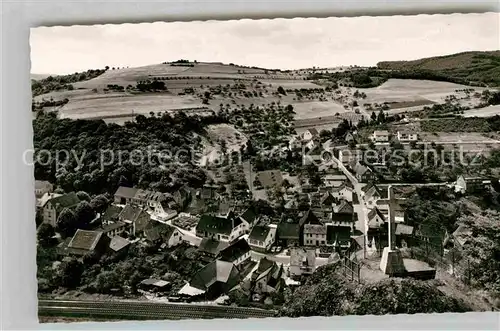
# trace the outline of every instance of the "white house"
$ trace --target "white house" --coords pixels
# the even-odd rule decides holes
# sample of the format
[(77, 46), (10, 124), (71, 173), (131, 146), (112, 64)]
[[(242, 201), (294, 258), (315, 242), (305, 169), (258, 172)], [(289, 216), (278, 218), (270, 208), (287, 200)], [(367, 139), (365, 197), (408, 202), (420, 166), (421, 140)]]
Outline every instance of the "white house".
[(406, 131), (398, 131), (397, 134), (397, 139), (401, 142), (406, 142), (417, 141), (418, 139), (418, 133)]
[(303, 140), (308, 141), (318, 136), (319, 135), (318, 131), (314, 128), (312, 128), (305, 131), (302, 136)]
[(297, 277), (303, 275), (309, 275), (313, 273), (315, 269), (316, 265), (316, 249), (307, 249), (300, 247), (292, 247), (290, 250), (290, 262), (289, 273), (291, 278)]
[(255, 225), (250, 233), (248, 238), (248, 242), (252, 249), (257, 251), (264, 252), (268, 251), (269, 249), (275, 241), (276, 237), (276, 233), (277, 227), (274, 223), (270, 225)]
[(352, 202), (353, 198), (353, 191), (352, 187), (348, 186), (347, 184), (343, 183), (342, 185), (337, 187), (333, 187), (330, 192), (331, 192), (332, 196), (336, 198), (337, 199), (344, 199), (350, 202)]
[(326, 227), (322, 224), (305, 224), (303, 231), (303, 241), (304, 245), (309, 246), (326, 246)]
[(389, 140), (389, 132), (386, 130), (375, 130), (372, 135), (371, 137), (372, 141), (377, 142), (388, 142)]

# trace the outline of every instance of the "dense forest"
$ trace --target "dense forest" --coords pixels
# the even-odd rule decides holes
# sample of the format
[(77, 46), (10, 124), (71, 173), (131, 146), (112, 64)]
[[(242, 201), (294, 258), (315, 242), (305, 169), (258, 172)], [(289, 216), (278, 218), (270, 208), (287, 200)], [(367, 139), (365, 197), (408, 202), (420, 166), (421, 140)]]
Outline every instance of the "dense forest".
[[(205, 173), (193, 163), (192, 156), (200, 150), (201, 135), (205, 133), (206, 125), (223, 122), (217, 115), (206, 117), (187, 116), (181, 111), (173, 117), (165, 113), (160, 117), (139, 115), (134, 122), (128, 122), (123, 126), (108, 124), (101, 120), (97, 121), (58, 119), (54, 113), (41, 114), (33, 120), (35, 156), (35, 178), (55, 183), (66, 192), (75, 191), (84, 191), (90, 194), (113, 193), (119, 185), (135, 186), (166, 192), (175, 190), (185, 184), (199, 188), (205, 181)], [(177, 166), (179, 161), (184, 163), (182, 167)]]

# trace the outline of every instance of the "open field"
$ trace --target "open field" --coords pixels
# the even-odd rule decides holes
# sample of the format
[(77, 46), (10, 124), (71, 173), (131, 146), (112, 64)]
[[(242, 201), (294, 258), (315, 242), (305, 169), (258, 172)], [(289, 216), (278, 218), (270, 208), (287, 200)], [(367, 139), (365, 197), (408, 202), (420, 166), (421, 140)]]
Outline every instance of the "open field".
[[(368, 97), (361, 102), (366, 103), (372, 103), (397, 102), (399, 103), (404, 102), (417, 103), (420, 105), (430, 105), (434, 103), (443, 103), (447, 95), (456, 94), (455, 90), (460, 90), (470, 88), (469, 86), (445, 82), (422, 80), (399, 79), (391, 79), (377, 87), (373, 88), (359, 89), (360, 92), (365, 92)], [(475, 91), (481, 92), (485, 88), (474, 87)]]
[(465, 117), (492, 117), (490, 116), (500, 115), (500, 105), (495, 105), (493, 106), (489, 106), (484, 108), (476, 109), (472, 109), (467, 111), (462, 115)]
[(337, 113), (341, 114), (348, 111), (341, 105), (337, 103), (330, 101), (312, 101), (308, 102), (297, 102), (292, 104), (296, 113), (295, 118), (296, 119), (320, 118), (321, 117), (333, 116)]
[(131, 96), (132, 95), (96, 97), (76, 99), (72, 100), (61, 109), (60, 114), (61, 118), (88, 118), (115, 115), (148, 114), (151, 112), (161, 112), (171, 110), (177, 110), (191, 108), (199, 108), (203, 107), (201, 101), (191, 97), (183, 97), (170, 95), (164, 93), (160, 94), (147, 94)]
[(498, 142), (498, 140), (492, 139), (483, 134), (476, 132), (461, 133), (443, 132), (438, 132), (434, 133), (430, 132), (421, 132), (420, 136), (423, 141), (433, 141), (437, 143), (464, 143), (481, 142), (485, 142), (493, 143)]

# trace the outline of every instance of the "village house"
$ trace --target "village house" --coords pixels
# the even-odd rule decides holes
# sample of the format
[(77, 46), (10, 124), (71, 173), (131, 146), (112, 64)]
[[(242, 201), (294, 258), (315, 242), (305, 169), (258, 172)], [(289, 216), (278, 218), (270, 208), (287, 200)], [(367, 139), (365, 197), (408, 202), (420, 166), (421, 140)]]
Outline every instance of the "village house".
[(43, 208), (48, 201), (53, 198), (62, 196), (64, 194), (52, 193), (46, 193), (41, 197), (36, 200), (36, 210), (43, 213)]
[[(321, 146), (320, 140), (315, 139), (315, 138), (308, 141), (305, 146), (309, 151), (311, 151)], [(319, 149), (320, 151), (322, 150), (320, 149)]]
[(371, 140), (374, 142), (381, 142), (381, 143), (390, 141), (389, 140), (389, 132), (386, 130), (375, 130), (371, 136)]
[(369, 211), (367, 215), (368, 221), (368, 229), (367, 233), (369, 242), (373, 241), (374, 239), (379, 240), (379, 238), (384, 237), (386, 230), (386, 216), (381, 212), (379, 208), (375, 207)]
[(363, 160), (363, 153), (361, 150), (345, 149), (339, 151), (339, 161), (345, 166)]
[(176, 208), (176, 203), (173, 197), (164, 193), (134, 188), (120, 186), (115, 193), (114, 198), (114, 202), (115, 204), (139, 206), (149, 210), (156, 214), (160, 214), (165, 213), (169, 210)]
[(117, 221), (117, 222), (104, 225), (100, 228), (100, 232), (101, 231), (110, 238), (112, 238), (125, 232), (129, 232), (132, 227), (133, 226), (129, 223), (121, 222), (122, 221)]
[(385, 190), (381, 190), (377, 185), (373, 184), (368, 184), (361, 189), (365, 192), (364, 193), (363, 198), (368, 208), (372, 208), (372, 207), (377, 205), (377, 201), (380, 199), (384, 199), (387, 198), (387, 191)]
[(351, 241), (352, 227), (350, 226), (337, 225), (331, 224), (326, 224), (326, 233), (327, 245), (339, 248), (345, 249), (350, 247)]
[(127, 249), (130, 245), (130, 241), (118, 235), (113, 237), (112, 236), (109, 246), (110, 251), (113, 253), (118, 253), (123, 251)]
[(279, 245), (286, 247), (297, 245), (299, 245), (300, 239), (300, 227), (299, 223), (294, 221), (290, 219), (284, 219), (277, 225), (277, 241)]
[(44, 194), (53, 192), (53, 185), (49, 182), (47, 181), (35, 180), (35, 195), (37, 199), (41, 198)]
[(277, 227), (274, 223), (270, 225), (257, 225), (253, 226), (248, 238), (248, 242), (250, 246), (253, 250), (258, 251), (263, 253), (267, 252), (275, 241), (276, 237)]
[(455, 192), (464, 194), (467, 193), (471, 193), (478, 192), (484, 190), (487, 186), (491, 185), (491, 181), (480, 177), (465, 177), (462, 175), (460, 175), (454, 184)]
[(290, 262), (289, 273), (291, 278), (295, 278), (299, 277), (303, 275), (311, 275), (315, 271), (316, 263), (316, 253), (315, 249), (308, 249), (300, 247), (294, 247), (290, 249)]
[(63, 245), (61, 251), (60, 249), (60, 254), (67, 255), (72, 255), (82, 257), (88, 254), (93, 253), (99, 255), (104, 253), (107, 249), (111, 240), (101, 231), (93, 231), (78, 229), (67, 245)]
[(376, 179), (377, 177), (375, 173), (368, 167), (361, 164), (361, 163), (357, 162), (353, 169), (356, 178), (359, 182), (364, 183), (370, 182)]
[(152, 243), (156, 244), (160, 243), (164, 244), (168, 248), (176, 246), (183, 241), (181, 232), (176, 228), (170, 225), (162, 223), (156, 222), (151, 222), (144, 231), (144, 235), (147, 240)]
[(253, 225), (257, 224), (260, 218), (256, 211), (254, 207), (251, 206), (246, 209), (245, 210), (239, 217), (241, 218), (243, 222), (247, 223), (248, 228), (250, 229)]
[(330, 193), (334, 198), (338, 200), (343, 199), (352, 202), (353, 198), (353, 189), (352, 185), (349, 181), (345, 181), (341, 186), (331, 188)]
[(342, 172), (341, 171), (336, 169), (331, 169), (333, 170), (328, 171), (328, 173), (324, 175), (323, 180), (323, 182), (326, 187), (337, 187), (343, 185), (348, 179), (346, 175)]
[(248, 228), (245, 222), (244, 223), (240, 217), (236, 217), (232, 212), (226, 217), (215, 216), (208, 214), (202, 215), (196, 227), (196, 236), (204, 238), (211, 238), (220, 241), (232, 242), (244, 234), (245, 234)]
[(231, 244), (227, 247), (223, 249), (219, 252), (218, 257), (220, 260), (233, 263), (236, 266), (238, 266), (249, 260), (251, 255), (250, 256), (251, 251), (250, 247), (245, 239), (242, 238), (237, 241)]
[(279, 265), (275, 262), (271, 261), (264, 257), (259, 262), (257, 269), (252, 274), (251, 278), (253, 285), (252, 292), (260, 294), (267, 293), (271, 293), (282, 290), (284, 284), (283, 275), (283, 267), (281, 264)]
[(75, 192), (71, 192), (69, 193), (52, 197), (45, 201), (44, 205), (41, 206), (42, 210), (42, 214), (43, 222), (51, 225), (56, 228), (57, 219), (60, 214), (65, 208), (72, 209), (76, 207), (80, 202), (80, 201)]
[(344, 139), (347, 143), (354, 142), (355, 142), (355, 138), (353, 134), (351, 132), (347, 132), (344, 137)]
[(219, 260), (215, 260), (210, 263), (196, 272), (196, 274), (191, 278), (190, 282), (183, 287), (179, 292), (180, 295), (185, 295), (194, 297), (201, 296), (206, 299), (212, 299), (228, 293), (233, 288), (239, 284), (241, 280), (241, 276), (238, 268), (233, 263)]
[(131, 205), (126, 205), (119, 215), (118, 218), (120, 221), (131, 225), (131, 234), (135, 236), (143, 232), (146, 228), (151, 220), (150, 216), (145, 210), (140, 207), (135, 206)]
[(110, 205), (101, 216), (101, 222), (103, 226), (115, 223), (119, 221), (119, 215), (123, 209), (123, 207), (114, 205)]
[(406, 142), (417, 141), (418, 139), (418, 133), (414, 132), (406, 131), (398, 131), (397, 133), (397, 137), (398, 141), (402, 142)]
[(311, 128), (307, 130), (302, 134), (302, 139), (306, 141), (309, 141), (319, 136), (319, 132), (315, 128)]
[(138, 190), (137, 188), (133, 188), (120, 186), (117, 190), (114, 195), (114, 203), (123, 205), (135, 203), (134, 198)]
[(203, 238), (199, 246), (198, 247), (198, 252), (200, 252), (203, 257), (204, 261), (211, 261), (217, 257), (221, 251), (229, 245), (229, 243), (225, 241), (220, 241), (209, 238)]
[(305, 224), (303, 232), (303, 241), (305, 246), (322, 246), (326, 245), (326, 227), (322, 224)]

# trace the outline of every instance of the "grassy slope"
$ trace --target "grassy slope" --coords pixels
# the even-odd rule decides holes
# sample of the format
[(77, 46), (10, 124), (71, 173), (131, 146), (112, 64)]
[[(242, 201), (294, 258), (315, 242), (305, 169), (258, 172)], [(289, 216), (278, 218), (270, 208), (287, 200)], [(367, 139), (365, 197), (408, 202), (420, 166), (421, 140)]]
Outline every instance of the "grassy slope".
[(500, 87), (500, 51), (490, 51), (486, 52), (466, 52), (443, 56), (433, 57), (410, 61), (393, 61), (381, 62), (376, 65), (381, 69), (398, 70), (422, 70), (436, 72), (454, 78), (465, 79), (469, 81), (482, 82), (486, 84), (490, 87)]

